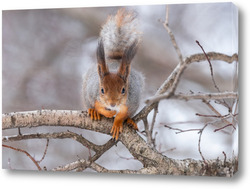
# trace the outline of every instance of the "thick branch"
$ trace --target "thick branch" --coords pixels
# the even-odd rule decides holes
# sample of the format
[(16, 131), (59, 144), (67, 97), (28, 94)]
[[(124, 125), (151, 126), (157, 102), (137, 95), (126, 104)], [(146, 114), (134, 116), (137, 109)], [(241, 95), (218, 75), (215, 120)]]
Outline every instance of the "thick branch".
[[(232, 176), (238, 167), (237, 165), (238, 159), (228, 160), (225, 165), (223, 160), (215, 160), (207, 161), (209, 164), (205, 165), (203, 161), (187, 159), (188, 160), (176, 160), (166, 157), (149, 147), (145, 141), (132, 129), (126, 126), (125, 126), (122, 133), (120, 134), (119, 139), (125, 146), (133, 156), (143, 164), (145, 173), (150, 174), (163, 174), (186, 175), (203, 175)], [(112, 126), (113, 119), (102, 118), (102, 121), (93, 121), (87, 116), (87, 112), (77, 111), (55, 110), (42, 110), (40, 111), (20, 112), (4, 114), (2, 116), (3, 126), (3, 130), (10, 129), (25, 127), (54, 126), (54, 127), (61, 126), (65, 126), (81, 128), (103, 133), (110, 134), (110, 130)], [(205, 166), (207, 167), (205, 170)]]

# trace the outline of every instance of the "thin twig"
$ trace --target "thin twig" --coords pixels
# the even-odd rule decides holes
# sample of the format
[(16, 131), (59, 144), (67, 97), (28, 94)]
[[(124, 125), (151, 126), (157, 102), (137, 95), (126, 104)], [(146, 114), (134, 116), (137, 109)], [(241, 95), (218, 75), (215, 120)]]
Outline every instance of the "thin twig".
[(207, 166), (208, 164), (201, 150), (201, 138), (204, 130), (208, 125), (209, 124), (205, 124), (203, 128), (199, 131), (199, 135), (198, 146), (198, 150), (202, 158), (202, 159)]
[(169, 10), (167, 5), (166, 10), (166, 19), (164, 23), (163, 24), (164, 27), (167, 31), (171, 39), (171, 41), (175, 49), (179, 59), (179, 62), (182, 63), (184, 62), (183, 59), (181, 52), (178, 46), (174, 35), (171, 30), (169, 26), (168, 19), (168, 14), (169, 14), (168, 12)]
[[(213, 72), (213, 68), (209, 58), (203, 47), (201, 45), (197, 39), (196, 42), (200, 47), (202, 50), (209, 64), (210, 70), (212, 81), (214, 85), (214, 86), (220, 94), (220, 92), (221, 92), (217, 84), (216, 84)], [(222, 100), (224, 105), (228, 108), (229, 108), (229, 106), (223, 98)]]
[(220, 128), (214, 130), (214, 132), (216, 132), (228, 127), (231, 126), (235, 129), (234, 130), (236, 129), (233, 124), (228, 124)]
[(167, 126), (172, 125), (186, 124), (200, 124), (203, 122), (197, 121), (176, 121), (178, 122), (173, 122), (169, 123), (165, 124), (167, 123), (159, 123), (162, 125), (169, 125)]
[(167, 125), (164, 125), (164, 127), (165, 127), (172, 130), (179, 131), (175, 133), (177, 134), (187, 132), (194, 131), (198, 131), (198, 132), (202, 129), (189, 129), (183, 130), (178, 128), (174, 128)]
[(21, 152), (27, 155), (32, 161), (36, 166), (39, 171), (41, 171), (42, 170), (37, 161), (26, 151), (21, 149), (6, 145), (2, 144), (3, 147), (11, 149), (17, 151)]
[(46, 146), (42, 157), (41, 160), (37, 161), (39, 164), (43, 161), (47, 153), (47, 151), (49, 143), (49, 139), (47, 138)]
[(194, 114), (201, 117), (205, 117), (216, 118), (220, 118), (227, 117), (231, 114), (221, 115), (223, 116), (215, 115), (207, 115), (198, 113)]
[[(211, 105), (210, 101), (206, 100), (203, 100), (203, 101), (210, 109), (211, 110), (217, 115), (220, 116), (222, 116), (221, 113), (220, 113), (214, 108), (215, 107)], [(230, 123), (228, 120), (224, 119), (223, 119), (221, 120), (225, 122), (223, 123), (230, 124)]]
[(204, 130), (209, 124), (210, 123), (206, 123), (203, 128), (199, 129), (189, 129), (183, 130), (178, 128), (174, 128), (167, 125), (163, 125), (167, 128), (170, 128), (168, 129), (179, 131), (175, 133), (177, 134), (187, 132), (194, 131), (198, 131), (199, 136), (198, 143), (198, 150), (201, 156), (201, 157), (205, 164), (207, 164), (207, 163), (201, 150), (201, 140), (202, 134)]
[(167, 152), (173, 151), (176, 150), (176, 147), (175, 147), (162, 151), (159, 150), (160, 153), (163, 154)]
[(219, 93), (220, 91), (220, 90), (215, 81), (213, 72), (213, 68), (209, 58), (208, 57), (205, 51), (201, 45), (200, 44), (198, 40), (196, 40), (196, 43), (199, 45), (203, 52), (209, 64), (211, 75), (212, 80), (215, 88), (216, 88)]

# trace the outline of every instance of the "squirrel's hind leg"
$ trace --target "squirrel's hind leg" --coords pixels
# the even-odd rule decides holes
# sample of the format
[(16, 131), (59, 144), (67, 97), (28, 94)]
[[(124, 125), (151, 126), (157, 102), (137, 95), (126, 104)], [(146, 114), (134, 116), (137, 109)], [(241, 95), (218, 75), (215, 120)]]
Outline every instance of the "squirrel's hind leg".
[(137, 124), (130, 118), (126, 118), (128, 119), (126, 120), (128, 125), (129, 125), (133, 127), (133, 129), (138, 130)]

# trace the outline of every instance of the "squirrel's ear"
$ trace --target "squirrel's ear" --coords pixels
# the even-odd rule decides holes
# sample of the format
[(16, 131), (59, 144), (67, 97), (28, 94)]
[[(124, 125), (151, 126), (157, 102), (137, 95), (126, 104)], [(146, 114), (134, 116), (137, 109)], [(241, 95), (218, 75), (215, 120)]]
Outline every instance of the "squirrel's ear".
[(122, 62), (118, 72), (118, 75), (124, 79), (126, 83), (130, 70), (130, 64), (135, 55), (137, 51), (138, 43), (140, 41), (136, 40), (129, 46), (129, 47), (125, 49), (122, 59)]
[(109, 71), (106, 64), (105, 59), (105, 55), (104, 48), (102, 40), (101, 39), (98, 43), (97, 51), (96, 53), (97, 57), (98, 69), (98, 73), (101, 78), (103, 78), (107, 73), (108, 75)]

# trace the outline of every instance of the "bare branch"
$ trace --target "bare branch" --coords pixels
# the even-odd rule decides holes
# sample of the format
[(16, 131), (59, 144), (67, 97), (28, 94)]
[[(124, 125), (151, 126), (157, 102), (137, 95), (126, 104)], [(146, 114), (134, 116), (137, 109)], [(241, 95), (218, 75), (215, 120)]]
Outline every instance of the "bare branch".
[(49, 139), (47, 139), (46, 146), (42, 157), (41, 160), (37, 161), (39, 164), (43, 161), (47, 153), (47, 151), (49, 143)]
[(99, 147), (93, 143), (89, 141), (80, 135), (69, 131), (65, 131), (67, 132), (52, 133), (48, 133), (42, 134), (44, 133), (30, 134), (17, 135), (15, 136), (3, 137), (3, 142), (14, 141), (22, 140), (33, 139), (68, 139), (70, 138), (77, 141), (83, 145), (84, 146), (89, 147), (95, 151)]
[(166, 19), (164, 23), (163, 24), (164, 27), (167, 31), (171, 39), (171, 41), (176, 51), (179, 58), (179, 62), (182, 63), (183, 63), (183, 58), (180, 50), (175, 39), (174, 35), (171, 30), (169, 26), (168, 19), (168, 14), (169, 14), (168, 12), (169, 10), (167, 5), (166, 10)]
[(96, 171), (96, 172), (103, 173), (115, 173), (132, 174), (141, 174), (152, 173), (152, 169), (153, 170), (155, 169), (151, 167), (145, 168), (143, 168), (139, 170), (109, 170), (98, 164), (94, 162), (88, 160), (82, 159), (80, 159), (76, 161), (71, 163), (64, 166), (58, 167), (51, 170), (54, 171), (70, 171), (74, 170), (79, 167), (90, 168)]
[[(173, 90), (177, 85), (181, 75), (185, 69), (187, 65), (188, 65), (195, 62), (201, 62), (206, 60), (206, 56), (202, 53), (198, 54), (195, 54), (190, 56), (186, 58), (185, 59), (183, 64), (178, 64), (169, 76), (160, 87), (156, 93), (155, 96), (151, 97), (153, 98), (164, 93), (168, 90), (174, 85), (175, 85), (175, 87), (173, 87), (171, 91), (164, 95), (169, 96), (171, 96), (173, 94)], [(210, 60), (218, 60), (223, 61), (227, 63), (231, 63), (235, 61), (238, 61), (238, 55), (236, 54), (232, 54), (234, 55), (230, 56), (220, 53), (212, 52), (206, 53)], [(149, 104), (142, 109), (134, 118), (136, 121), (140, 121), (143, 117), (147, 116), (155, 107), (156, 105), (156, 103), (151, 103), (153, 104)]]
[[(236, 53), (231, 56), (221, 53), (213, 52), (210, 52), (206, 53), (208, 58), (211, 60), (214, 60), (223, 61), (227, 63), (231, 63), (235, 61), (238, 61), (238, 54), (236, 54)], [(185, 62), (188, 64), (196, 62), (201, 62), (206, 60), (206, 56), (202, 53), (198, 53), (200, 54), (195, 54), (190, 56), (186, 58), (185, 57)]]
[(213, 68), (209, 58), (208, 57), (205, 51), (201, 45), (200, 45), (199, 41), (196, 40), (196, 43), (199, 45), (203, 52), (209, 64), (211, 75), (212, 80), (215, 88), (216, 88), (219, 93), (220, 91), (220, 90), (215, 81), (213, 72)]
[(170, 99), (187, 100), (185, 101), (197, 99), (204, 100), (210, 100), (227, 99), (234, 99), (238, 98), (238, 93), (232, 92), (225, 92), (223, 93), (209, 93), (187, 94), (181, 94), (171, 95), (168, 93), (167, 93), (163, 95), (156, 96), (148, 99), (146, 101), (147, 104), (151, 104), (159, 101), (163, 99)]
[(201, 130), (200, 128), (199, 135), (198, 146), (198, 150), (203, 160), (207, 167), (208, 164), (201, 150), (201, 139), (204, 129), (210, 124), (205, 124), (203, 128)]
[(214, 132), (216, 132), (223, 129), (228, 127), (231, 126), (235, 129), (236, 129), (233, 124), (228, 124), (220, 128), (214, 130)]
[(230, 114), (224, 115), (218, 116), (220, 115), (208, 115), (197, 113), (195, 114), (198, 116), (203, 117), (216, 118), (221, 118), (230, 117)]
[(164, 127), (165, 127), (172, 130), (179, 131), (175, 133), (177, 134), (185, 132), (195, 131), (199, 131), (202, 129), (187, 129), (185, 130), (177, 128), (170, 127), (169, 125), (164, 125)]
[(3, 147), (11, 149), (17, 151), (21, 152), (27, 155), (32, 161), (36, 166), (39, 171), (41, 171), (42, 170), (37, 161), (26, 151), (21, 149), (6, 145), (2, 144)]
[[(203, 161), (187, 159), (188, 160), (175, 160), (162, 155), (150, 147), (148, 145), (135, 131), (127, 126), (125, 126), (122, 133), (120, 134), (119, 139), (125, 146), (133, 156), (142, 163), (145, 169), (142, 169), (140, 173), (149, 174), (163, 174), (186, 175), (199, 175), (204, 172), (204, 163)], [(93, 121), (87, 116), (87, 112), (78, 111), (48, 110), (40, 110), (42, 111), (21, 112), (11, 113), (2, 115), (3, 127), (4, 130), (25, 127), (29, 127), (50, 126), (54, 127), (63, 126), (67, 126), (91, 130), (108, 134), (112, 126), (112, 119), (107, 119), (103, 118), (102, 121)], [(227, 162), (224, 166), (224, 161), (213, 161), (211, 160), (208, 164), (208, 168), (203, 175), (208, 175), (227, 176), (227, 172), (229, 171), (231, 177), (237, 169), (237, 159), (233, 159), (231, 160), (227, 160)], [(194, 166), (195, 168), (192, 172), (188, 171), (190, 166)], [(8, 141), (9, 137), (4, 137), (4, 140)], [(228, 168), (226, 173), (224, 168)], [(74, 162), (73, 164), (76, 168), (80, 166), (75, 166)]]
[[(52, 169), (54, 171), (70, 171), (74, 170), (81, 171), (87, 168), (90, 168), (98, 172), (114, 173), (145, 174), (161, 174), (184, 175), (202, 175), (225, 176), (231, 176), (238, 170), (238, 160), (236, 156), (232, 159), (224, 160), (205, 160), (201, 150), (201, 138), (203, 131), (208, 125), (213, 123), (211, 122), (205, 124), (203, 128), (199, 129), (192, 129), (184, 130), (173, 128), (179, 132), (198, 131), (199, 135), (198, 150), (203, 161), (195, 160), (191, 159), (177, 160), (164, 156), (151, 147), (133, 130), (125, 125), (122, 133), (120, 134), (119, 139), (132, 155), (132, 156), (143, 164), (143, 168), (139, 170), (109, 170), (95, 162), (100, 156), (117, 143), (110, 139), (106, 144), (100, 146), (92, 143), (80, 135), (69, 131), (58, 133), (34, 134), (27, 134), (7, 137), (3, 137), (2, 141), (7, 142), (18, 140), (37, 138), (55, 138), (59, 139), (70, 138), (80, 143), (84, 146), (95, 151), (95, 155), (87, 160), (83, 159)], [(206, 94), (191, 94), (187, 95), (179, 94), (174, 94), (181, 76), (187, 66), (194, 62), (199, 62), (207, 60), (219, 60), (230, 63), (239, 59), (237, 54), (230, 56), (219, 53), (212, 52), (201, 54), (192, 55), (184, 59), (178, 46), (174, 35), (169, 27), (168, 18), (168, 6), (166, 12), (166, 19), (163, 24), (169, 35), (172, 43), (178, 56), (179, 60), (178, 64), (170, 75), (160, 87), (157, 91), (154, 97), (150, 98), (148, 103), (134, 118), (136, 122), (142, 120), (144, 121), (146, 133), (150, 143), (154, 143), (152, 135), (157, 113), (158, 102), (163, 98), (167, 98), (184, 100), (201, 99), (215, 112), (217, 116), (222, 116), (209, 102), (209, 100), (231, 98), (238, 99), (238, 93), (229, 92)], [(37, 111), (11, 113), (2, 115), (3, 126), (3, 130), (10, 129), (18, 129), (19, 133), (21, 128), (47, 126), (53, 127), (64, 126), (86, 129), (110, 135), (110, 131), (113, 123), (113, 119), (108, 119), (103, 117), (101, 121), (93, 121), (87, 116), (87, 112), (79, 111), (53, 110), (39, 110)], [(148, 114), (155, 108), (152, 124), (150, 129), (147, 119)], [(228, 122), (226, 117), (222, 117), (220, 121)], [(213, 75), (212, 65), (210, 64), (211, 74)], [(226, 128), (229, 124), (220, 129)], [(219, 122), (217, 119), (214, 123)], [(46, 154), (46, 149), (44, 155)]]
[(101, 155), (117, 143), (118, 142), (111, 139), (105, 144), (103, 145), (97, 145), (89, 141), (80, 135), (69, 131), (65, 132), (53, 133), (47, 133), (27, 134), (19, 135), (4, 137), (4, 135), (2, 141), (5, 142), (17, 141), (21, 140), (34, 139), (72, 139), (77, 141), (78, 142), (94, 151), (95, 151), (95, 155), (90, 159), (93, 161), (97, 160)]
[[(218, 116), (223, 117), (214, 107), (214, 106), (211, 105), (210, 101), (206, 100), (203, 100), (204, 103)], [(224, 119), (220, 119), (223, 121), (227, 124), (231, 124), (228, 120)]]
[(80, 128), (89, 130), (93, 130), (107, 134), (110, 134), (111, 126), (110, 127), (106, 126), (110, 124), (112, 119), (108, 119), (104, 117), (102, 117), (102, 122), (94, 121), (91, 120), (87, 114), (87, 112), (82, 111), (60, 110), (39, 110), (35, 111), (17, 112), (11, 113), (7, 113), (2, 115), (2, 130), (9, 129), (19, 128), (26, 127), (51, 126), (57, 126), (55, 125)]

